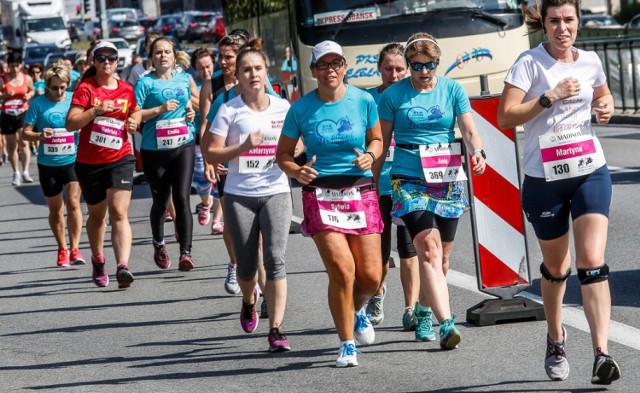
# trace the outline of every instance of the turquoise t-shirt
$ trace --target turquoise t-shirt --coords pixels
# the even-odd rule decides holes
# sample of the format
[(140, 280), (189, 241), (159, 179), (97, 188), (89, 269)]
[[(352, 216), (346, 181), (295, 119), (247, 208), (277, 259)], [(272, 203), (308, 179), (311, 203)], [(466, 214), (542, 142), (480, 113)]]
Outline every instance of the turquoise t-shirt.
[(318, 171), (318, 177), (337, 175), (345, 175), (373, 177), (371, 170), (363, 171), (351, 162), (356, 158), (355, 149), (363, 153), (366, 149), (366, 131), (374, 126), (379, 120), (375, 101), (367, 92), (350, 85), (346, 85), (346, 93), (338, 102), (326, 103), (317, 98), (316, 90), (310, 92), (295, 102), (290, 109), (286, 117), (282, 131), (283, 135), (296, 140), (302, 135), (306, 146), (308, 159), (316, 155), (316, 161), (312, 167)]
[(403, 144), (412, 144), (417, 145), (455, 142), (455, 123), (458, 116), (471, 111), (471, 107), (467, 93), (459, 83), (447, 78), (438, 76), (437, 83), (434, 89), (429, 92), (418, 92), (410, 85), (410, 77), (400, 81), (387, 88), (382, 94), (378, 104), (380, 119), (392, 122), (396, 146), (391, 174), (409, 176), (419, 178), (424, 178), (419, 149), (409, 150), (397, 147)]
[[(390, 173), (392, 162), (385, 160), (380, 176), (379, 181), (378, 187), (379, 191), (379, 195), (390, 195), (392, 191), (391, 184), (391, 178)], [(374, 87), (366, 90), (374, 99), (377, 104), (381, 96), (378, 90), (378, 87)]]
[(72, 91), (73, 87), (74, 86), (76, 81), (81, 77), (81, 75), (76, 69), (72, 69), (70, 73), (71, 79), (71, 80), (67, 89), (67, 91)]
[[(66, 118), (69, 111), (72, 99), (72, 94), (68, 93), (66, 99), (60, 102), (52, 102), (45, 95), (37, 96), (30, 102), (29, 108), (25, 115), (24, 124), (34, 126), (34, 132), (41, 132), (45, 128), (59, 129), (62, 131), (65, 127)], [(38, 164), (55, 167), (73, 164), (76, 160), (76, 153), (79, 140), (77, 132), (72, 132), (75, 149), (70, 149), (71, 154), (63, 154), (66, 149), (64, 142), (58, 141), (59, 145), (47, 145), (44, 141), (40, 141), (38, 151)]]
[[(196, 111), (195, 119), (194, 120), (194, 124), (198, 126), (199, 127), (200, 126), (200, 122), (201, 116), (199, 111)], [(194, 79), (194, 80), (199, 91), (201, 90), (203, 82), (197, 78)]]
[(41, 79), (41, 80), (34, 82), (33, 83), (36, 96), (42, 95), (46, 93), (45, 87), (46, 87), (44, 79)]
[[(135, 87), (135, 95), (138, 103), (142, 109), (148, 109), (156, 107), (171, 99), (179, 100), (179, 105), (177, 109), (173, 111), (163, 113), (145, 122), (142, 131), (141, 149), (148, 150), (165, 150), (158, 148), (158, 140), (156, 130), (157, 122), (163, 120), (185, 119), (187, 104), (191, 96), (190, 87), (189, 74), (181, 72), (172, 71), (172, 79), (158, 79), (152, 72), (141, 76)], [(188, 129), (188, 138), (182, 144), (190, 143), (194, 138), (195, 130), (193, 122), (186, 122)], [(174, 144), (171, 148), (179, 147)]]

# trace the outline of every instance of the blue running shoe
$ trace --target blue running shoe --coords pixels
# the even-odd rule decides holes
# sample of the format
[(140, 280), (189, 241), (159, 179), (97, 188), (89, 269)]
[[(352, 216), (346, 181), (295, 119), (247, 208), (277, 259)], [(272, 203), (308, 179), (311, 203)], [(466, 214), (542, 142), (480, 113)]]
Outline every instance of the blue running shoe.
[(357, 354), (361, 353), (355, 346), (353, 343), (346, 343), (342, 344), (339, 350), (339, 356), (336, 362), (336, 368), (353, 367), (358, 366), (357, 358)]
[(460, 333), (456, 327), (452, 318), (444, 320), (440, 322), (439, 330), (440, 338), (440, 345), (442, 349), (449, 349), (449, 350), (457, 348), (461, 340), (461, 336)]
[(355, 313), (354, 333), (354, 337), (358, 344), (363, 345), (369, 345), (374, 343), (375, 339), (375, 332), (373, 326), (369, 320), (363, 307), (362, 309)]
[(417, 304), (415, 308), (416, 311), (415, 316), (417, 320), (417, 324), (415, 330), (415, 339), (418, 341), (433, 341), (437, 338), (433, 327), (433, 321), (432, 317), (433, 313), (430, 307), (421, 306)]

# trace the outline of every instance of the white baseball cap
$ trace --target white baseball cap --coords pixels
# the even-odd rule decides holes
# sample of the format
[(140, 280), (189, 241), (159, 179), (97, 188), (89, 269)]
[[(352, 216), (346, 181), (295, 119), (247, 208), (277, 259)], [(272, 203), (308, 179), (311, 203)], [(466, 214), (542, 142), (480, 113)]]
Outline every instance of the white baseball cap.
[(345, 58), (343, 51), (341, 46), (333, 41), (327, 40), (317, 44), (313, 47), (312, 52), (311, 63), (315, 64), (319, 59), (328, 54), (336, 54), (344, 58)]
[(116, 53), (117, 55), (118, 51), (116, 47), (112, 42), (106, 41), (102, 41), (96, 45), (93, 49), (92, 51), (92, 55), (95, 55), (96, 52), (102, 49), (109, 49)]

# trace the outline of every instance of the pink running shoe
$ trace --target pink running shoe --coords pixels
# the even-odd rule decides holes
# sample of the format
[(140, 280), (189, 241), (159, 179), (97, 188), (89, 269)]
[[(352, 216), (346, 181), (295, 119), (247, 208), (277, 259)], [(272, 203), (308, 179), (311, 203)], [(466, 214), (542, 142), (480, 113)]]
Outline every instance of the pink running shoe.
[(211, 227), (211, 233), (215, 235), (220, 234), (222, 234), (224, 229), (224, 223), (220, 221), (213, 221)]
[(213, 202), (213, 198), (210, 198), (210, 202), (208, 206), (202, 205), (198, 213), (198, 221), (200, 225), (206, 225), (208, 224), (211, 217), (211, 212), (210, 212)]
[(71, 249), (70, 256), (70, 261), (71, 265), (82, 265), (86, 264), (86, 261), (79, 249)]
[(246, 304), (243, 299), (240, 315), (240, 322), (243, 330), (247, 333), (251, 333), (255, 331), (258, 325), (259, 320), (256, 307), (259, 296), (255, 288), (253, 293), (254, 299), (254, 304)]
[(173, 217), (171, 215), (169, 210), (166, 211), (165, 222), (171, 222), (173, 221)]
[(104, 258), (101, 254), (100, 256), (96, 256), (91, 258), (93, 267), (93, 272), (92, 277), (95, 285), (99, 287), (106, 287), (109, 283), (109, 279), (106, 268)]
[(186, 252), (182, 252), (180, 256), (178, 268), (181, 271), (189, 271), (193, 269), (194, 268), (194, 264), (192, 260), (192, 258), (190, 254)]
[(60, 248), (58, 251), (57, 262), (57, 266), (60, 267), (68, 267), (70, 266), (70, 262), (68, 252), (66, 248)]
[(290, 351), (290, 347), (285, 335), (279, 332), (279, 328), (272, 328), (269, 333), (268, 338), (269, 346), (269, 350), (271, 353), (280, 352)]

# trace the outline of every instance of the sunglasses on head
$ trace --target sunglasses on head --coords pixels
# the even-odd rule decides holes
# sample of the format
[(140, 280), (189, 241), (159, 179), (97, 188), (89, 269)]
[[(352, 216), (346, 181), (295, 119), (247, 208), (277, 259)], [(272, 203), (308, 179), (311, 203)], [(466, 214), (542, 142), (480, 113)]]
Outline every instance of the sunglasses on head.
[(439, 60), (435, 60), (435, 61), (426, 62), (426, 63), (413, 62), (409, 62), (409, 65), (411, 69), (417, 72), (418, 72), (422, 71), (423, 67), (427, 69), (429, 71), (436, 69), (439, 64)]
[(111, 63), (113, 63), (117, 61), (118, 59), (118, 55), (107, 55), (99, 54), (94, 57), (95, 61), (102, 63), (108, 60)]

